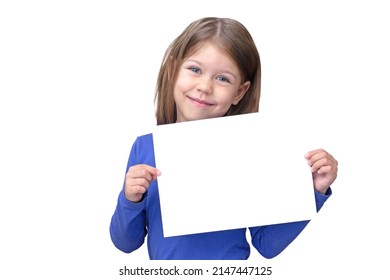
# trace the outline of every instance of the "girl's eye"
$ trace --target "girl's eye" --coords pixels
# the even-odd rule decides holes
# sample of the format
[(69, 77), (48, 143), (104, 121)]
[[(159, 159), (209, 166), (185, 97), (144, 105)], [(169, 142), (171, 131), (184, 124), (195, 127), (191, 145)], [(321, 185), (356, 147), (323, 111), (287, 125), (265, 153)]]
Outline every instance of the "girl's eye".
[(195, 73), (200, 73), (201, 72), (200, 68), (196, 67), (189, 67), (189, 70)]
[(224, 82), (226, 82), (230, 83), (230, 81), (227, 77), (223, 76), (219, 76), (218, 75), (217, 80)]

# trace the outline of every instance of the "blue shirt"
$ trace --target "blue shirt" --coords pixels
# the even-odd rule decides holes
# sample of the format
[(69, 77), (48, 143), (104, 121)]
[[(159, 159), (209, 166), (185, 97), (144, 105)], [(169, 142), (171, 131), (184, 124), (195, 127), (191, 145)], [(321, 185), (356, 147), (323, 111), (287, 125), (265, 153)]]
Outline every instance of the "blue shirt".
[[(246, 238), (246, 228), (213, 232), (163, 238), (162, 222), (157, 181), (154, 180), (140, 202), (136, 203), (130, 201), (125, 197), (123, 189), (119, 194), (117, 205), (110, 224), (110, 233), (113, 244), (121, 251), (129, 253), (139, 248), (144, 243), (146, 236), (149, 255), (150, 259), (166, 260), (171, 259), (194, 260), (241, 260), (248, 259), (250, 252), (250, 247)], [(279, 254), (295, 239), (310, 221), (302, 221), (289, 223), (254, 227), (249, 228), (252, 244), (264, 258), (273, 258)], [(154, 147), (152, 133), (137, 137), (131, 150), (126, 171), (133, 165), (146, 164), (155, 167)], [(318, 212), (331, 194), (330, 187), (325, 195), (315, 192), (316, 207)]]

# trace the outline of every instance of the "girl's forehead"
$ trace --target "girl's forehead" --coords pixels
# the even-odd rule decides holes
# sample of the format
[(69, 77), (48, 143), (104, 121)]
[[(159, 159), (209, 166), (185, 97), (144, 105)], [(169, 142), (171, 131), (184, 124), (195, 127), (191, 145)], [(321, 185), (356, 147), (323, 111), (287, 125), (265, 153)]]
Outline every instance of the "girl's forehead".
[(187, 58), (191, 56), (205, 48), (211, 46), (214, 48), (216, 48), (220, 53), (230, 57), (231, 58), (232, 58), (226, 47), (224, 47), (222, 43), (216, 40), (211, 40), (211, 39), (206, 41), (200, 42), (190, 48), (185, 56), (185, 58)]

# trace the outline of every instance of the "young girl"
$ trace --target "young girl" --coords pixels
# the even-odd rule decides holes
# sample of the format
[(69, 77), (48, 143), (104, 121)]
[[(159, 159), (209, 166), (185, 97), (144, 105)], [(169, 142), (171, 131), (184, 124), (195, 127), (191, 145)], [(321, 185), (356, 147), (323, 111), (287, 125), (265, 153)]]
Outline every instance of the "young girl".
[[(245, 27), (235, 20), (226, 18), (202, 18), (192, 23), (171, 43), (165, 54), (158, 77), (155, 99), (157, 103), (156, 117), (158, 125), (254, 112), (259, 109), (261, 71), (259, 54), (251, 36)], [(251, 248), (246, 240), (246, 228), (165, 238), (163, 236), (157, 178), (161, 173), (155, 166), (152, 133), (137, 138), (131, 150), (123, 189), (119, 195), (118, 202), (110, 224), (110, 232), (112, 241), (119, 250), (129, 253), (140, 247), (147, 235), (149, 259), (248, 259)], [(310, 221), (263, 226), (249, 228), (253, 245), (264, 258), (273, 258), (283, 251), (300, 233)], [(322, 149), (309, 151), (305, 156), (312, 173), (317, 212), (331, 194), (330, 186), (337, 177), (337, 162), (329, 153)]]

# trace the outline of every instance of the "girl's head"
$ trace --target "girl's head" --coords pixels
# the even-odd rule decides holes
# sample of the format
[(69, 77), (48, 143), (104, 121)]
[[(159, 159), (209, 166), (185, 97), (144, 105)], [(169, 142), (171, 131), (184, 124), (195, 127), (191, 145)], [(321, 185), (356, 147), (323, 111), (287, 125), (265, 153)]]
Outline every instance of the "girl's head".
[(155, 100), (157, 104), (156, 116), (158, 124), (167, 124), (180, 121), (239, 114), (257, 112), (259, 107), (261, 74), (260, 58), (255, 44), (250, 34), (242, 24), (233, 19), (209, 17), (200, 19), (192, 23), (171, 43), (165, 54), (158, 77)]

